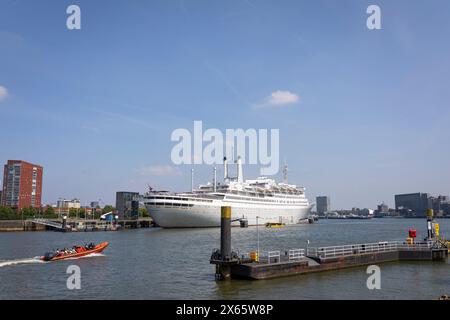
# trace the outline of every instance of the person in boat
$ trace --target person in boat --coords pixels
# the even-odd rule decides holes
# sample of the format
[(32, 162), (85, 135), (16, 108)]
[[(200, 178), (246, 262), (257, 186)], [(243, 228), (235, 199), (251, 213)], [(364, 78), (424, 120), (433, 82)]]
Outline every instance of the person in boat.
[(84, 247), (88, 250), (90, 250), (94, 249), (95, 245), (95, 244), (91, 242), (92, 243), (90, 243)]

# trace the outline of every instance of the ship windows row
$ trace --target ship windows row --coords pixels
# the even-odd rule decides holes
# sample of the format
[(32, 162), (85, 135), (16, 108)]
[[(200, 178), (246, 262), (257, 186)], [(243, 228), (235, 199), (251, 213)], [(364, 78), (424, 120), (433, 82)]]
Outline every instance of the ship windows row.
[(212, 200), (211, 199), (193, 198), (187, 198), (169, 197), (151, 197), (147, 199), (156, 200), (172, 200), (183, 201), (187, 201), (192, 200), (190, 201), (208, 202), (212, 202)]
[(156, 206), (173, 207), (191, 207), (195, 206), (193, 204), (181, 203), (177, 203), (159, 202), (151, 202), (147, 204), (151, 206)]

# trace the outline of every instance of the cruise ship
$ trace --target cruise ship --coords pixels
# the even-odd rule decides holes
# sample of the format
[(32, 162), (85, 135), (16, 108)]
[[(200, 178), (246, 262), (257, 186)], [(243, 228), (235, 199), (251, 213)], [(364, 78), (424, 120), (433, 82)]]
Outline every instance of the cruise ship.
[(155, 191), (151, 190), (144, 195), (142, 199), (156, 225), (166, 228), (220, 227), (220, 218), (221, 206), (232, 206), (232, 225), (239, 225), (242, 220), (251, 225), (263, 225), (267, 223), (274, 223), (295, 224), (307, 219), (313, 205), (308, 200), (305, 195), (305, 188), (287, 183), (287, 167), (283, 168), (284, 182), (280, 183), (266, 177), (260, 177), (256, 179), (244, 181), (242, 163), (240, 158), (235, 162), (237, 166), (237, 177), (228, 177), (228, 160), (224, 158), (224, 179), (222, 183), (217, 182), (215, 167), (213, 182), (205, 185), (200, 185), (197, 189), (182, 193), (171, 193), (167, 191)]

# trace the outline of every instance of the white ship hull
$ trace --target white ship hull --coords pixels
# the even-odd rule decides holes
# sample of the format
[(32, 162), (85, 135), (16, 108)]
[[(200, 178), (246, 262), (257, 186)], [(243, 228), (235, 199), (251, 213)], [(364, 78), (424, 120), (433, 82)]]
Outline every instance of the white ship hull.
[[(163, 207), (147, 206), (150, 215), (157, 225), (164, 228), (181, 228), (204, 227), (220, 227), (220, 207), (224, 205), (232, 207), (232, 220), (244, 218), (248, 220), (248, 225), (254, 225), (258, 224), (263, 225), (269, 222), (281, 222), (287, 224), (295, 224), (302, 220), (307, 219), (312, 206), (306, 206), (302, 207), (296, 206), (291, 208), (271, 206), (266, 206), (256, 207), (253, 205), (249, 206), (233, 203), (220, 203), (216, 205), (195, 206), (190, 208), (167, 208)], [(232, 225), (239, 225), (239, 221), (234, 221)]]

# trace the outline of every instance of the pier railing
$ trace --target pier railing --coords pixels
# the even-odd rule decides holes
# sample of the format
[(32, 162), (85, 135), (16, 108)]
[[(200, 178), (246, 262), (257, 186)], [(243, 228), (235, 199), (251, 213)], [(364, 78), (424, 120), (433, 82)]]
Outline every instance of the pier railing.
[(428, 243), (421, 243), (409, 244), (398, 242), (380, 242), (376, 243), (355, 244), (349, 245), (333, 246), (313, 248), (308, 248), (307, 256), (322, 258), (328, 258), (344, 256), (349, 256), (359, 254), (381, 252), (395, 251), (402, 250), (428, 250), (432, 244)]
[(305, 255), (305, 250), (303, 249), (292, 249), (290, 250), (289, 251), (289, 261), (293, 261), (298, 260), (304, 257)]
[[(271, 264), (289, 261), (298, 261), (306, 257), (315, 257), (323, 259), (327, 258), (351, 256), (359, 254), (399, 251), (401, 250), (406, 251), (410, 250), (413, 251), (429, 250), (432, 246), (432, 242), (426, 242), (409, 244), (400, 242), (390, 241), (392, 242), (381, 242), (373, 243), (355, 244), (335, 246), (319, 247), (310, 247), (306, 249), (292, 249), (284, 251), (282, 255), (279, 251), (268, 251), (266, 254), (262, 253), (258, 260), (261, 263)], [(249, 252), (241, 255), (242, 259), (248, 260), (252, 258)]]
[(275, 263), (280, 262), (280, 251), (269, 251), (268, 254), (268, 263)]
[[(289, 261), (296, 261), (300, 260), (305, 257), (305, 253), (306, 253), (305, 249), (289, 249), (291, 250), (280, 252), (282, 251), (268, 251), (267, 253), (263, 253), (259, 258), (259, 263), (265, 263), (270, 264)], [(241, 258), (245, 260), (251, 259), (251, 253), (245, 253), (240, 255)]]

